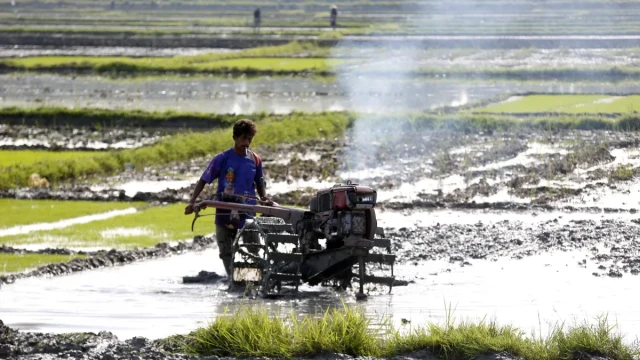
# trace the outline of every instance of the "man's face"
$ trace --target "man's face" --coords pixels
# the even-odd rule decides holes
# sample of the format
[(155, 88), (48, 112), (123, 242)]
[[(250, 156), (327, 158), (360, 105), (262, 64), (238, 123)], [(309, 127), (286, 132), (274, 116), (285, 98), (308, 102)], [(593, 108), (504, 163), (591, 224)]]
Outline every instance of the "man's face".
[(235, 147), (246, 151), (249, 147), (252, 141), (253, 137), (253, 136), (248, 134), (244, 134), (238, 137), (234, 136), (233, 138), (235, 142)]

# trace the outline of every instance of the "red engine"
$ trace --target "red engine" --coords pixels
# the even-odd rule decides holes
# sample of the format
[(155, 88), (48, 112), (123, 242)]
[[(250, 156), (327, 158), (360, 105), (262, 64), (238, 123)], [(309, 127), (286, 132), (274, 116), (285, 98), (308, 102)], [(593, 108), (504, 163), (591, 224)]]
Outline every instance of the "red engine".
[(366, 239), (373, 239), (377, 225), (374, 209), (376, 202), (376, 191), (372, 188), (355, 184), (347, 183), (346, 185), (339, 184), (327, 189), (320, 190), (311, 202), (310, 207), (311, 212), (315, 213), (317, 222), (315, 226), (316, 231), (322, 234), (328, 241), (341, 240), (350, 237)]

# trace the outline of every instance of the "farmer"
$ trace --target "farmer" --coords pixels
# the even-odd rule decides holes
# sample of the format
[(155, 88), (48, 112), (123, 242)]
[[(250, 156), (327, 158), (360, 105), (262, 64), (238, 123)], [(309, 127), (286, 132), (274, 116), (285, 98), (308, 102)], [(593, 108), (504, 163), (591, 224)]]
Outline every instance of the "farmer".
[(330, 15), (330, 26), (335, 30), (337, 23), (337, 14), (338, 16), (337, 9), (337, 8), (334, 4), (331, 8)]
[[(266, 195), (261, 158), (248, 148), (257, 132), (255, 123), (247, 119), (240, 119), (233, 125), (233, 134), (234, 146), (216, 155), (210, 163), (197, 183), (190, 200), (185, 209), (185, 215), (191, 214), (196, 200), (206, 184), (211, 184), (213, 180), (217, 180), (216, 200), (256, 205), (256, 188), (261, 200), (270, 204), (273, 203)], [(231, 277), (232, 250), (232, 244), (239, 228), (243, 227), (247, 218), (246, 214), (224, 209), (216, 209), (215, 221), (216, 229), (216, 238), (219, 249), (219, 255), (224, 264), (227, 276)]]
[(254, 11), (254, 30), (256, 30), (260, 27), (261, 21), (261, 12), (259, 7), (257, 7)]

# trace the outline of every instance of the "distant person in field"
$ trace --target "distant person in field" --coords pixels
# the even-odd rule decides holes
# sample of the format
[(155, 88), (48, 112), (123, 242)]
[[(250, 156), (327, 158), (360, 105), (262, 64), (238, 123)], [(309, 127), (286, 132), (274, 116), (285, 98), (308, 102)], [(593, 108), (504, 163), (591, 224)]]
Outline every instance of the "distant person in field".
[[(210, 184), (217, 179), (217, 189), (215, 199), (219, 201), (257, 205), (256, 190), (263, 205), (269, 205), (274, 203), (266, 196), (266, 188), (263, 176), (262, 160), (257, 154), (248, 148), (257, 132), (255, 123), (247, 119), (240, 119), (233, 125), (233, 134), (234, 146), (218, 154), (213, 158), (197, 183), (189, 202), (184, 211), (185, 215), (191, 214), (197, 198), (206, 184)], [(222, 260), (228, 277), (232, 277), (232, 245), (239, 229), (243, 227), (248, 216), (243, 212), (232, 211), (224, 209), (216, 209), (215, 217), (216, 233), (216, 239), (219, 249), (219, 256)]]
[(331, 8), (330, 15), (330, 25), (335, 31), (335, 29), (337, 25), (337, 14), (338, 16), (337, 8), (334, 4)]
[(261, 22), (261, 12), (259, 7), (255, 9), (254, 14), (254, 30), (258, 30), (260, 26)]

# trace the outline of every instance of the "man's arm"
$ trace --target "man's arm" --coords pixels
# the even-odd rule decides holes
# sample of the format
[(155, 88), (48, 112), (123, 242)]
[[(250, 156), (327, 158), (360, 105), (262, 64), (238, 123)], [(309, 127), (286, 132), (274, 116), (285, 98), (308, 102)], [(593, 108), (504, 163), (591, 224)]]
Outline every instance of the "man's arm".
[(271, 202), (271, 201), (266, 195), (266, 186), (264, 181), (262, 163), (260, 160), (256, 167), (256, 175), (254, 181), (256, 185), (256, 189), (260, 199), (264, 201), (266, 201)]
[(262, 183), (257, 185), (257, 191), (260, 198), (262, 199), (266, 198), (266, 189), (263, 182)]
[(193, 193), (190, 199), (188, 204), (185, 208), (185, 216), (193, 212), (193, 207), (197, 198), (203, 189), (206, 184), (210, 184), (215, 178), (219, 177), (221, 170), (221, 155), (219, 154), (212, 160), (203, 174), (197, 183)]
[(206, 184), (206, 182), (201, 179), (199, 179), (197, 183), (193, 193), (185, 209), (185, 215), (187, 215), (193, 212), (193, 207), (197, 198), (203, 189)]

